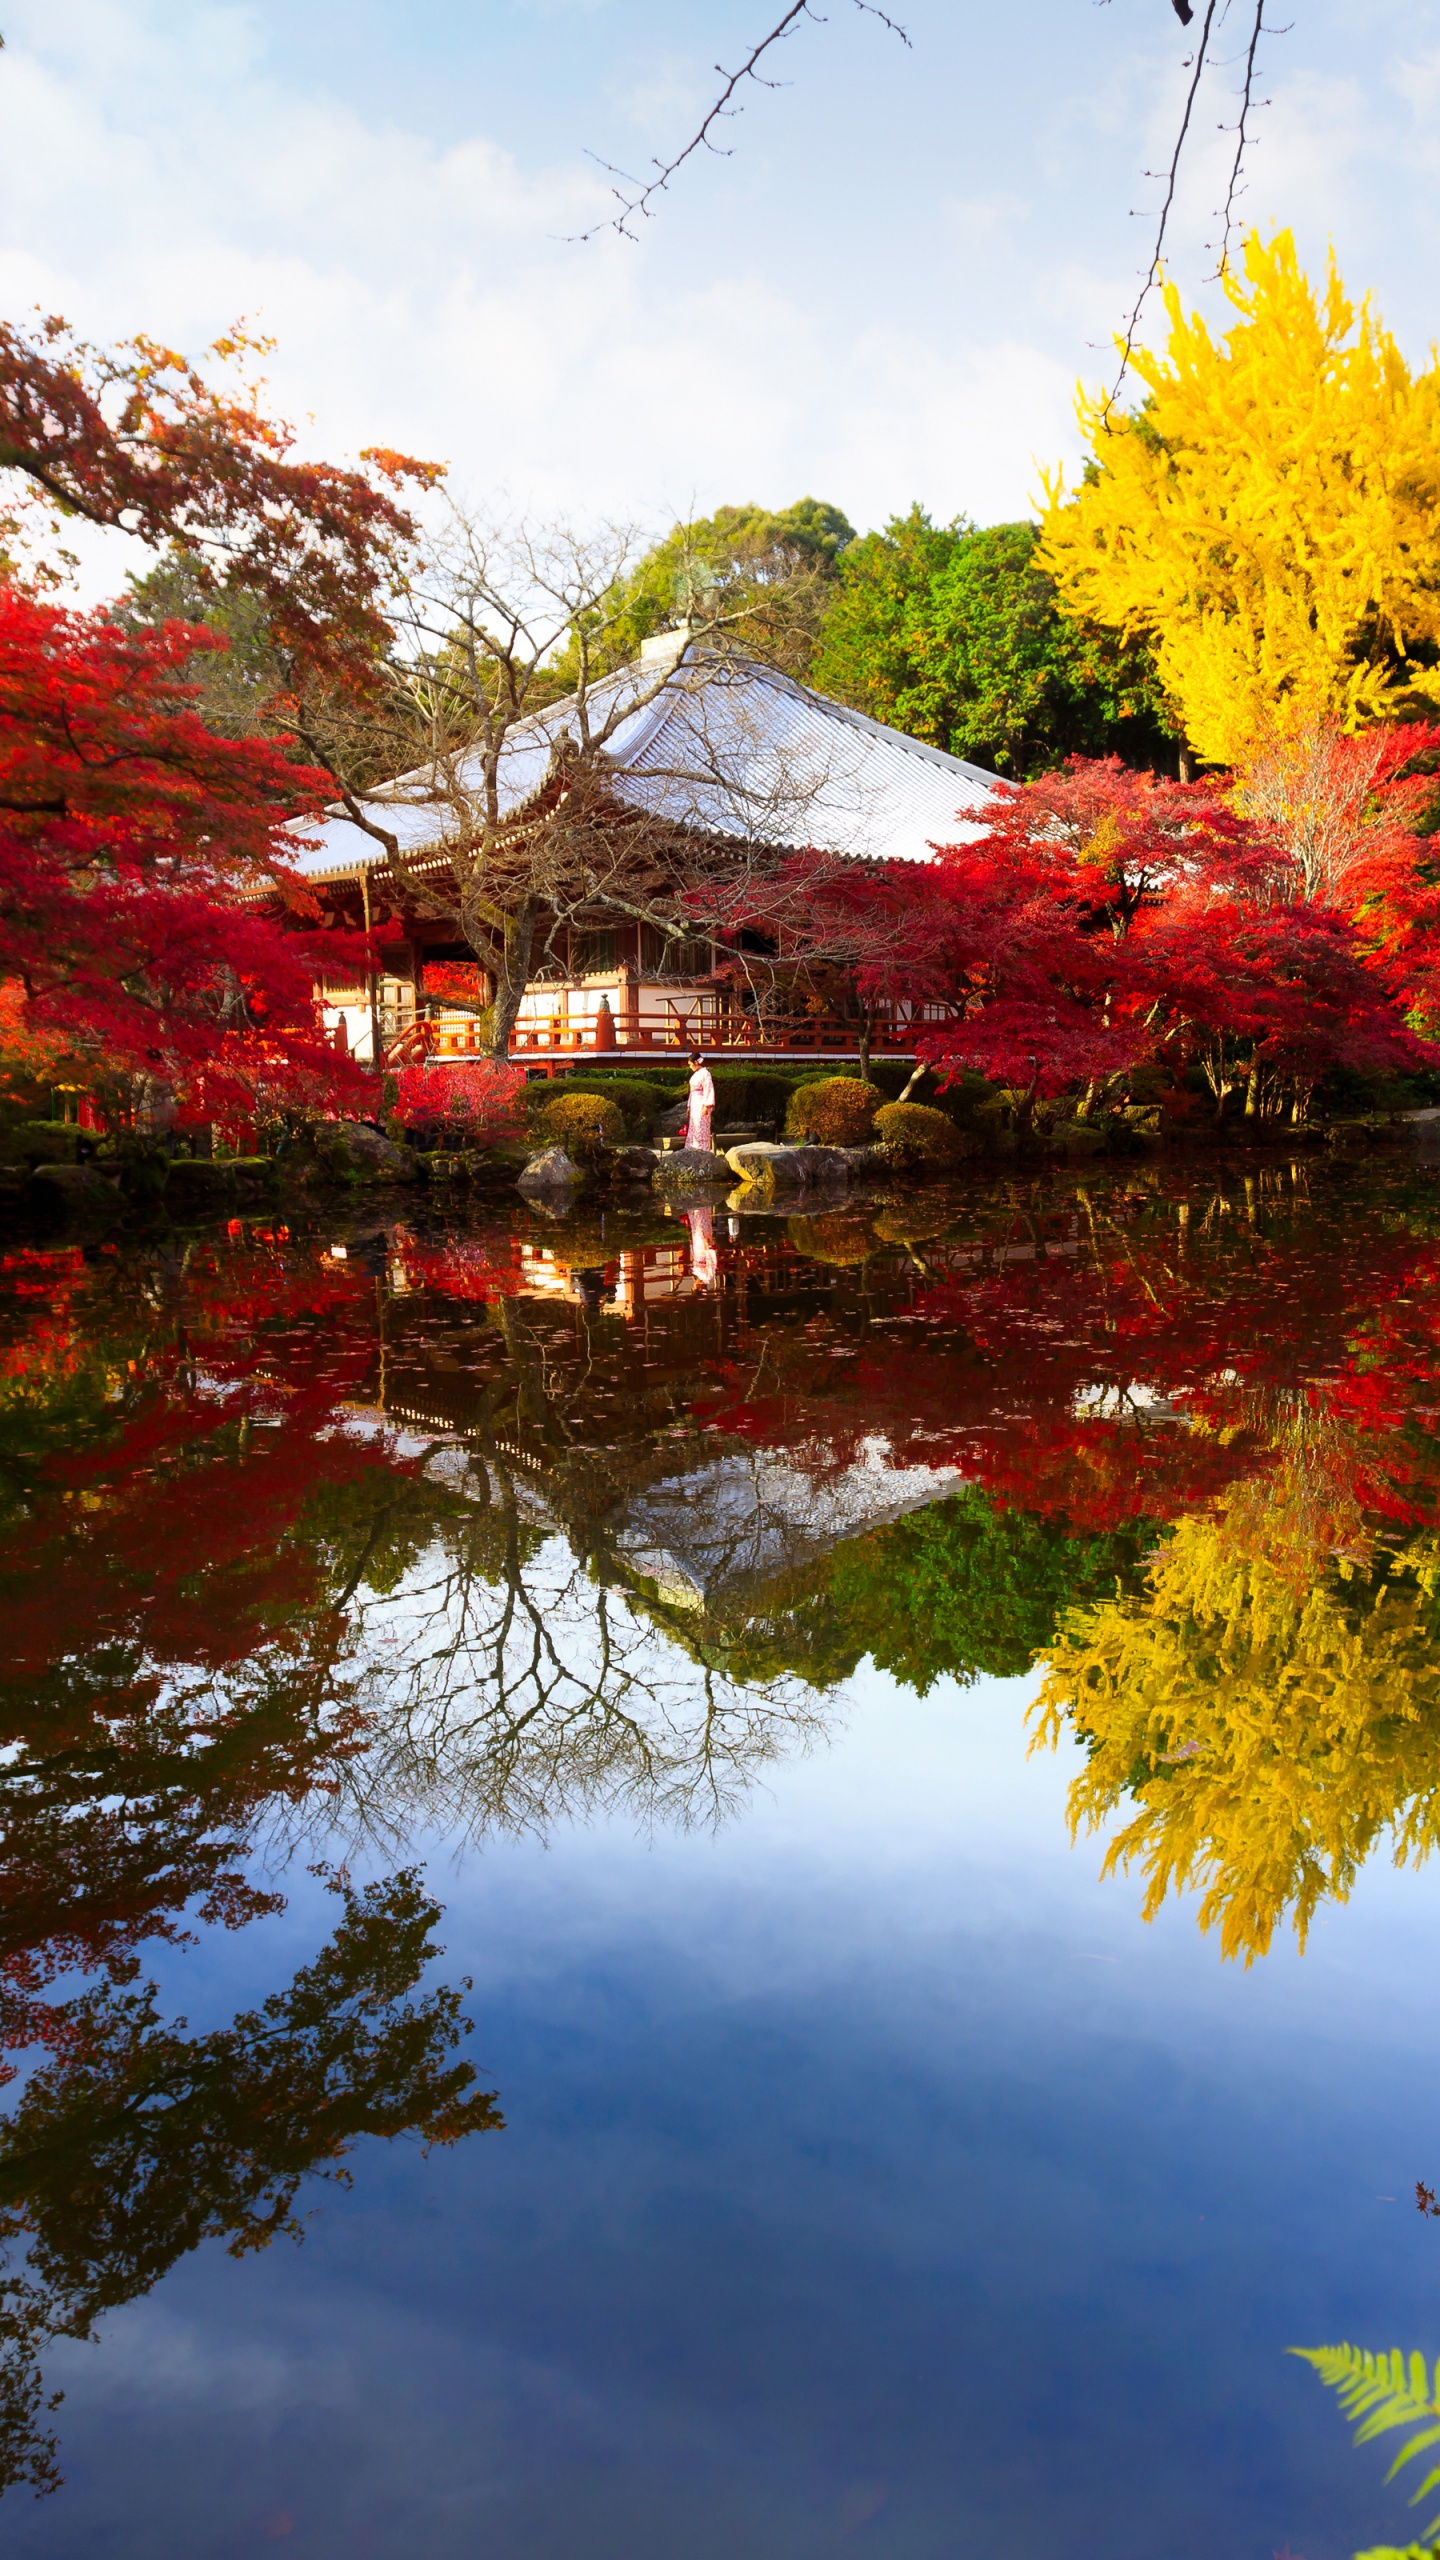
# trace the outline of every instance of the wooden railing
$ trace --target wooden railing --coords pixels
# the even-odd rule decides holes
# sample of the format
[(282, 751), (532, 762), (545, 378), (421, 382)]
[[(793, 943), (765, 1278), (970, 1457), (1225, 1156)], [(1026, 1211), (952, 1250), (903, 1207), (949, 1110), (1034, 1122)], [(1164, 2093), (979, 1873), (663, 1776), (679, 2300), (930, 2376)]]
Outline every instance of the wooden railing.
[[(856, 1054), (862, 1028), (857, 1020), (827, 1011), (747, 1010), (732, 997), (699, 990), (665, 997), (660, 1010), (649, 1004), (639, 1019), (614, 1016), (597, 1041), (595, 1024), (577, 1021), (564, 1007), (541, 1015), (532, 1010), (511, 1035), (510, 1054), (517, 1058), (599, 1053), (615, 1058), (658, 1053), (682, 1054), (694, 1046), (708, 1051), (765, 1054), (795, 1052)], [(438, 1058), (485, 1054), (487, 1043), (475, 1016), (439, 1008), (410, 1022), (384, 1044), (386, 1064), (394, 1068), (430, 1056)], [(879, 1011), (870, 1022), (870, 1047), (875, 1054), (912, 1053), (917, 1031), (949, 1019), (954, 1009), (937, 1003)]]

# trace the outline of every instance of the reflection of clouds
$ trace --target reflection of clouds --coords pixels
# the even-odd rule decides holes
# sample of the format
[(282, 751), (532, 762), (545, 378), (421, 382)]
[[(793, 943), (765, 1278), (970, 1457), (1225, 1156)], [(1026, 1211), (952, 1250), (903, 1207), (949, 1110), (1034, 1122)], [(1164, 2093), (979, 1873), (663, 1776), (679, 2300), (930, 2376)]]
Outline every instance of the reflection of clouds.
[(234, 2337), (229, 2330), (196, 2322), (161, 2298), (152, 2297), (117, 2308), (106, 2317), (104, 2357), (97, 2369), (92, 2344), (59, 2338), (47, 2354), (47, 2377), (67, 2392), (82, 2382), (86, 2397), (125, 2407), (169, 2409), (175, 2405), (276, 2416), (300, 2405), (344, 2409), (353, 2392), (347, 2357), (338, 2349)]

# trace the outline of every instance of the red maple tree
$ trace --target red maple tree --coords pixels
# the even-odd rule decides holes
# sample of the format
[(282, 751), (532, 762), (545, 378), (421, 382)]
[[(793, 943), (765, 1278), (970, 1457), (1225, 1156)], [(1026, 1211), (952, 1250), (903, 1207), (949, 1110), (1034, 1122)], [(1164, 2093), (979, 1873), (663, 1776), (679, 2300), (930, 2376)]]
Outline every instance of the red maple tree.
[(1240, 1086), (1252, 1110), (1262, 1089), (1298, 1108), (1332, 1067), (1384, 1074), (1428, 1063), (1416, 1031), (1440, 981), (1440, 887), (1417, 823), (1436, 786), (1424, 769), (1440, 739), (1412, 729), (1388, 741), (1327, 740), (1289, 792), (1240, 793), (1228, 778), (1185, 784), (1129, 771), (1116, 760), (1082, 761), (998, 798), (982, 835), (938, 850), (935, 864), (918, 872), (891, 865), (860, 880), (853, 895), (860, 985), (867, 993), (953, 1007), (952, 1018), (921, 1030), (918, 1051), (945, 1075), (967, 1067), (1014, 1088), (1022, 1120), (1040, 1099), (1079, 1089), (1089, 1100), (1149, 1064), (1179, 1085), (1201, 1067), (1220, 1106)]
[[(50, 316), (29, 333), (0, 321), (0, 467), (14, 474), (12, 512), (0, 520), (0, 544), (19, 529), (28, 507), (134, 533), (151, 545), (171, 544), (193, 560), (204, 581), (242, 587), (263, 597), (276, 646), (305, 667), (350, 676), (391, 639), (383, 596), (402, 569), (416, 527), (393, 493), (407, 483), (425, 489), (442, 476), (441, 467), (376, 446), (361, 454), (359, 469), (295, 458), (293, 429), (265, 414), (255, 383), (217, 388), (197, 363), (143, 335), (107, 351), (86, 345), (60, 317)], [(238, 328), (206, 350), (213, 367), (239, 366), (268, 347)]]
[(106, 1088), (144, 1077), (177, 1095), (188, 1117), (214, 1118), (252, 1109), (257, 1096), (315, 1101), (364, 1084), (326, 1041), (313, 997), (317, 977), (357, 963), (356, 945), (307, 928), (286, 822), (318, 804), (327, 782), (263, 740), (220, 738), (197, 717), (186, 664), (212, 636), (181, 625), (130, 633), (98, 617), (67, 613), (12, 588), (0, 588), (0, 978), (8, 983), (14, 1032), (70, 1054), (78, 1080)]

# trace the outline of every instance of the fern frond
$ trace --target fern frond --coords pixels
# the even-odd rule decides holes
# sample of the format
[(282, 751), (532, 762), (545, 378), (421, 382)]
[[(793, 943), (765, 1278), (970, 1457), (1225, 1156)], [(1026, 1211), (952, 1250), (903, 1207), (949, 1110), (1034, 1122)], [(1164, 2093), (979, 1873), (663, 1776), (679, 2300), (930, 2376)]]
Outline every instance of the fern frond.
[(1380, 2546), (1354, 2556), (1356, 2560), (1437, 2560), (1436, 2547), (1429, 2544), (1412, 2544), (1403, 2548), (1391, 2546)]
[[(1289, 2351), (1312, 2363), (1323, 2381), (1334, 2389), (1348, 2416), (1362, 2420), (1354, 2439), (1359, 2445), (1401, 2425), (1416, 2431), (1398, 2453), (1386, 2476), (1389, 2482), (1412, 2459), (1440, 2441), (1440, 2358), (1432, 2373), (1417, 2350), (1407, 2360), (1400, 2350), (1376, 2353), (1346, 2345)], [(1423, 2500), (1440, 2481), (1439, 2464), (1430, 2470), (1409, 2501), (1413, 2505)], [(1429, 2545), (1440, 2528), (1439, 2515), (1424, 2526), (1425, 2546), (1410, 2546), (1424, 2560), (1429, 2560)], [(1382, 2560), (1378, 2553), (1367, 2560)]]

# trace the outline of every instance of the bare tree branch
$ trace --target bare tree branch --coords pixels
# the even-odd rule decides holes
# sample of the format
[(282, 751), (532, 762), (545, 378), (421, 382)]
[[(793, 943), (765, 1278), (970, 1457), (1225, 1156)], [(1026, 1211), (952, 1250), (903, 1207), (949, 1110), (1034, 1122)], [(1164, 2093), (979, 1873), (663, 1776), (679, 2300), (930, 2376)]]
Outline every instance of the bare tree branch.
[[(655, 197), (667, 190), (671, 180), (692, 156), (703, 149), (724, 157), (730, 152), (712, 138), (716, 124), (743, 111), (734, 101), (747, 80), (771, 89), (782, 84), (768, 78), (758, 67), (771, 48), (788, 35), (802, 16), (826, 23), (810, 0), (795, 0), (734, 71), (715, 65), (723, 86), (689, 141), (669, 161), (653, 161), (655, 176), (643, 181), (592, 154), (587, 154), (620, 183), (611, 190), (620, 210), (569, 238), (586, 242), (609, 230), (632, 240), (639, 236), (631, 226), (636, 215), (653, 218)], [(1166, 187), (1149, 265), (1121, 341), (1121, 363), (1109, 400), (1113, 406), (1131, 366), (1139, 317), (1161, 273), (1165, 243), (1193, 113), (1207, 61), (1219, 0), (1207, 1), (1181, 120), (1168, 169)], [(1244, 154), (1250, 143), (1257, 47), (1261, 34), (1278, 31), (1264, 27), (1264, 0), (1257, 0), (1247, 49), (1234, 156), (1221, 215), (1223, 226), (1218, 273), (1223, 275), (1228, 267)], [(853, 6), (876, 18), (909, 47), (908, 31), (871, 0), (853, 0)], [(1170, 0), (1176, 17), (1186, 28), (1194, 21), (1191, 0)], [(1224, 20), (1230, 1), (1225, 0), (1219, 15)]]
[[(633, 241), (639, 236), (630, 226), (635, 215), (653, 219), (652, 198), (666, 190), (672, 177), (701, 148), (717, 156), (730, 156), (728, 148), (711, 139), (715, 125), (744, 111), (731, 102), (746, 81), (772, 89), (783, 84), (768, 78), (757, 68), (763, 58), (803, 16), (822, 24), (826, 21), (808, 0), (794, 0), (781, 18), (755, 45), (746, 60), (732, 72), (717, 64), (714, 69), (724, 85), (690, 140), (667, 162), (653, 161), (656, 174), (647, 181), (630, 175), (592, 153), (586, 154), (611, 176), (623, 181), (629, 195), (618, 186), (611, 190), (621, 210), (570, 238), (584, 242), (609, 229)], [(874, 16), (909, 48), (908, 31), (871, 0), (853, 0), (853, 5), (864, 14)]]
[(1107, 412), (1118, 397), (1133, 355), (1135, 334), (1142, 310), (1160, 275), (1167, 227), (1174, 203), (1181, 160), (1205, 64), (1218, 0), (1209, 0), (1193, 60), (1192, 76), (1170, 163), (1165, 197), (1162, 205), (1151, 259), (1139, 294), (1128, 319), (1121, 349), (1121, 364), (1107, 403)]
[(1228, 267), (1232, 232), (1235, 220), (1235, 207), (1240, 188), (1243, 155), (1251, 140), (1249, 121), (1254, 100), (1253, 91), (1257, 47), (1263, 28), (1264, 0), (1256, 0), (1255, 14), (1246, 56), (1239, 117), (1236, 129), (1236, 149), (1229, 177), (1222, 215), (1223, 228), (1217, 274), (1223, 275)]

